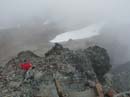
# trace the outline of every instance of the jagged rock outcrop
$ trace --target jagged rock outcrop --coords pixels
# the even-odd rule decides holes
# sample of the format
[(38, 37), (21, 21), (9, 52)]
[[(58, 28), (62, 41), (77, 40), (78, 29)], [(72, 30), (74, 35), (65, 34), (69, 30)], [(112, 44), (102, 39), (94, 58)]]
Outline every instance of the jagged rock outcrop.
[[(63, 84), (65, 89), (67, 90), (71, 90), (82, 91), (86, 89), (87, 82), (88, 80), (93, 82), (97, 79), (102, 79), (104, 74), (109, 71), (111, 66), (109, 62), (109, 57), (105, 49), (102, 48), (97, 46), (90, 47), (84, 50), (77, 50), (75, 51), (67, 49), (69, 48), (64, 48), (63, 46), (59, 44), (54, 44), (56, 45), (45, 54), (45, 57), (40, 57), (34, 54), (33, 52), (29, 51), (24, 51), (19, 53), (16, 57), (11, 60), (4, 66), (2, 71), (1, 74), (0, 87), (1, 91), (0, 92), (0, 96), (6, 96), (27, 97), (42, 96), (43, 88), (45, 91), (45, 88), (49, 85), (53, 84), (54, 82), (53, 83), (54, 78), (59, 80), (64, 83)], [(23, 71), (20, 67), (19, 65), (20, 63), (24, 63), (25, 60), (29, 60), (33, 65), (35, 67), (33, 70), (33, 78), (31, 78), (26, 81), (25, 80), (27, 72)], [(71, 81), (71, 83), (66, 83), (66, 81)], [(78, 80), (78, 83), (73, 82)]]
[(85, 54), (89, 57), (87, 58), (90, 59), (92, 64), (92, 66), (94, 70), (94, 71), (96, 74), (99, 80), (102, 80), (104, 75), (111, 69), (110, 60), (109, 56), (108, 55), (106, 50), (105, 49), (98, 46), (93, 46), (95, 47), (90, 47), (85, 50)]

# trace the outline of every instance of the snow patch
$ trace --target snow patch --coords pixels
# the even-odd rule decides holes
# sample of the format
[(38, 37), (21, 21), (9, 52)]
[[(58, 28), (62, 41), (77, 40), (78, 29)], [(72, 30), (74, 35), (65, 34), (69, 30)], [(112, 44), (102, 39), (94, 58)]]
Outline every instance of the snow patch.
[(100, 34), (100, 31), (104, 25), (104, 23), (100, 23), (102, 24), (94, 24), (79, 30), (72, 31), (63, 33), (56, 36), (54, 39), (50, 40), (51, 43), (55, 43), (66, 42), (70, 40), (70, 39), (75, 40), (81, 39), (90, 38), (94, 36), (96, 36)]

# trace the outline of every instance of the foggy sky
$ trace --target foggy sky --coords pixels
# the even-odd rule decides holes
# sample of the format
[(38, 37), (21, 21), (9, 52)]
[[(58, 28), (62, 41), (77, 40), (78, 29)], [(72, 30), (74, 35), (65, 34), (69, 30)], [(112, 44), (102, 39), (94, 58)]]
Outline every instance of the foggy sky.
[[(31, 21), (39, 22), (43, 23), (46, 21), (53, 22), (60, 26), (58, 27), (60, 28), (64, 28), (66, 31), (74, 29), (78, 29), (84, 27), (85, 27), (91, 24), (101, 22), (107, 22), (108, 24), (106, 28), (107, 30), (102, 31), (102, 33), (105, 33), (104, 38), (101, 37), (100, 43), (104, 46), (108, 48), (111, 53), (112, 53), (117, 50), (114, 48), (115, 49), (111, 48), (114, 46), (115, 48), (115, 44), (119, 44), (121, 45), (117, 48), (119, 49), (116, 55), (113, 59), (118, 60), (118, 64), (122, 61), (119, 61), (122, 57), (121, 55), (124, 53), (123, 57), (126, 59), (125, 61), (127, 61), (130, 57), (130, 47), (129, 43), (130, 39), (129, 38), (130, 34), (129, 30), (130, 31), (129, 27), (126, 28), (124, 27), (130, 25), (130, 0), (0, 0), (0, 29), (11, 27), (15, 27), (19, 25), (27, 23), (31, 23)], [(122, 54), (117, 55), (120, 51), (121, 53)], [(124, 50), (125, 47), (125, 53), (122, 49)], [(105, 42), (101, 42), (104, 41), (105, 39)]]
[(129, 7), (130, 1), (128, 0), (0, 0), (0, 24), (1, 26), (14, 24), (23, 20), (25, 20), (33, 18), (38, 16), (39, 17), (51, 19), (51, 20), (60, 22), (65, 25), (65, 23), (67, 27), (68, 23), (70, 25), (75, 25), (81, 23), (101, 21), (101, 20), (108, 21), (125, 22), (130, 22), (130, 15), (129, 10), (130, 12), (130, 5)]

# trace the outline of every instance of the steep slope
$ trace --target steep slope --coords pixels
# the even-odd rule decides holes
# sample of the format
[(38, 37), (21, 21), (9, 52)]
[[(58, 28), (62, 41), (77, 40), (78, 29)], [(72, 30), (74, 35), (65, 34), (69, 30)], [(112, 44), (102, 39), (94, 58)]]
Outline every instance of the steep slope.
[[(30, 97), (39, 96), (43, 96), (48, 88), (52, 89), (54, 84), (54, 79), (60, 80), (62, 83), (65, 90), (74, 91), (84, 91), (86, 88), (91, 86), (90, 83), (94, 83), (96, 79), (100, 79), (99, 80), (103, 79), (103, 75), (110, 70), (111, 66), (109, 62), (109, 58), (107, 53), (105, 49), (97, 46), (90, 47), (86, 49), (78, 50), (74, 51), (67, 48), (64, 48), (62, 45), (58, 44), (54, 44), (56, 45), (45, 54), (45, 57), (40, 57), (34, 54), (33, 52), (29, 51), (25, 51), (21, 52), (15, 57), (6, 64), (5, 65), (5, 66), (0, 68), (1, 73), (0, 77), (1, 77), (0, 83), (0, 87), (1, 91), (0, 92), (0, 96), (20, 96), (25, 97), (29, 96)], [(21, 63), (26, 63), (24, 62), (28, 60), (33, 64), (33, 68), (27, 71), (22, 70), (19, 65)], [(76, 84), (75, 81), (79, 81)]]
[(129, 87), (130, 83), (130, 62), (128, 62), (124, 64), (118, 66), (113, 69), (112, 68), (113, 80), (113, 86), (119, 90), (120, 91), (125, 91), (130, 89), (130, 85)]

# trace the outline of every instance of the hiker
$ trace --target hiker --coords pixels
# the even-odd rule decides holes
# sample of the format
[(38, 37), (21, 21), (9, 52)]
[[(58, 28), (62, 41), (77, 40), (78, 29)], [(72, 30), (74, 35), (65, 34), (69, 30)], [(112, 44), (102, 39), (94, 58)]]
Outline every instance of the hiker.
[(24, 71), (28, 71), (32, 66), (32, 65), (28, 60), (28, 63), (25, 59), (23, 64), (22, 62), (20, 65), (21, 69), (26, 70)]
[(23, 61), (25, 62), (20, 64), (21, 69), (25, 70), (24, 71), (23, 78), (24, 76), (24, 82), (31, 82), (29, 81), (34, 79), (34, 70), (35, 66), (34, 68), (31, 63), (30, 62), (30, 61), (25, 60)]

